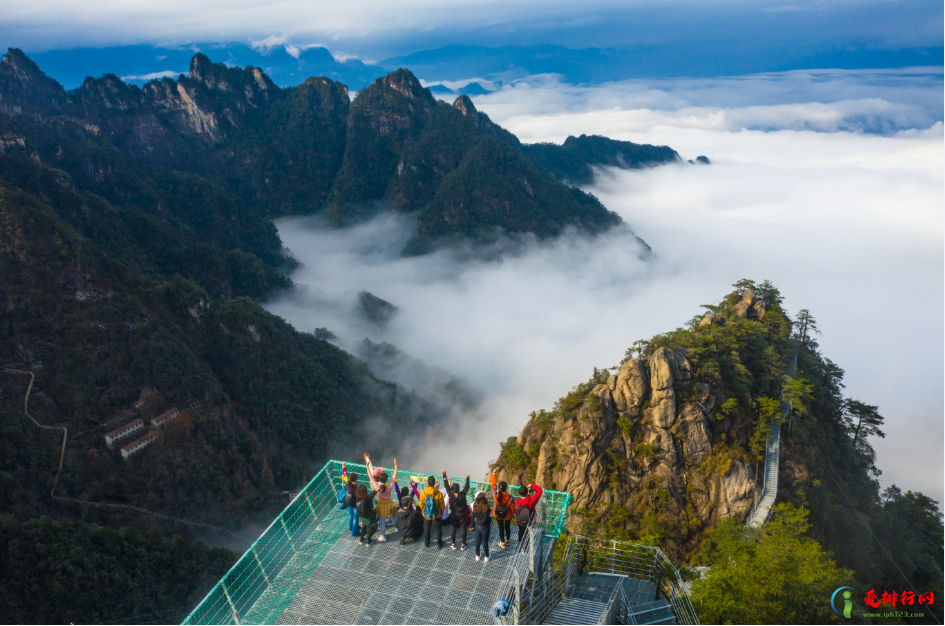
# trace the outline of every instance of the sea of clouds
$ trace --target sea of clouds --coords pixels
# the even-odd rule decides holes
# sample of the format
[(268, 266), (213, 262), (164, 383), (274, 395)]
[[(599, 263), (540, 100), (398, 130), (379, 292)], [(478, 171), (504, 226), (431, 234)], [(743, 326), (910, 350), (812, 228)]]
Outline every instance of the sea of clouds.
[[(304, 288), (267, 306), (302, 330), (328, 327), (342, 346), (355, 351), (362, 338), (393, 343), (407, 354), (461, 378), (480, 400), (478, 406), (464, 408), (424, 448), (402, 454), (414, 467), (480, 475), (499, 453), (499, 441), (518, 433), (532, 410), (546, 408), (599, 367), (615, 366), (633, 341), (679, 327), (731, 290), (738, 279), (771, 280), (781, 291), (790, 314), (807, 307), (819, 321), (822, 353), (846, 370), (846, 395), (878, 406), (886, 419), (886, 439), (875, 439), (882, 484), (923, 491), (941, 502), (943, 491), (943, 250), (943, 145), (941, 68), (902, 71), (856, 72), (795, 72), (710, 80), (629, 81), (590, 88), (562, 85), (552, 77), (531, 77), (474, 100), (478, 107), (526, 142), (555, 141), (583, 133), (674, 147), (686, 161), (705, 154), (712, 166), (680, 164), (638, 171), (600, 170), (590, 190), (629, 225), (592, 240), (574, 232), (555, 241), (518, 240), (510, 254), (484, 258), (458, 249), (410, 259), (399, 254), (412, 232), (409, 217), (386, 215), (351, 229), (331, 230), (310, 219), (284, 219), (277, 222), (283, 241), (303, 265), (291, 278)], [(378, 327), (353, 314), (361, 290), (367, 290), (400, 308), (389, 324)], [(390, 377), (422, 393), (436, 393), (412, 370)], [(629, 229), (653, 247), (649, 258)]]

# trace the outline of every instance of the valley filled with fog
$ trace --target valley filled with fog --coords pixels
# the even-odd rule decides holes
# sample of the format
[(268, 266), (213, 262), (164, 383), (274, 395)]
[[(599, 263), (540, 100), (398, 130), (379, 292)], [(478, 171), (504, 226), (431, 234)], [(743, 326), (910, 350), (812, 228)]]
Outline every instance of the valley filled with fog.
[[(639, 171), (601, 169), (589, 190), (628, 224), (592, 240), (575, 232), (552, 242), (518, 238), (491, 256), (452, 248), (421, 257), (400, 256), (414, 228), (408, 217), (384, 214), (368, 223), (342, 230), (327, 228), (310, 218), (285, 218), (276, 223), (285, 245), (302, 265), (291, 277), (301, 287), (266, 306), (305, 332), (327, 327), (339, 345), (357, 354), (360, 341), (390, 342), (403, 352), (405, 366), (385, 374), (427, 397), (440, 393), (443, 381), (455, 376), (474, 401), (455, 407), (453, 423), (432, 435), (427, 448), (403, 452), (401, 465), (438, 470), (448, 458), (453, 473), (483, 474), (499, 452), (499, 441), (518, 433), (532, 410), (546, 409), (596, 368), (616, 366), (633, 342), (680, 327), (729, 292), (737, 279), (770, 280), (780, 289), (790, 314), (808, 308), (819, 322), (821, 352), (845, 370), (846, 396), (880, 407), (887, 438), (873, 441), (884, 487), (892, 483), (942, 499), (943, 299), (943, 148), (941, 69), (903, 72), (796, 72), (714, 80), (630, 81), (589, 88), (558, 84), (553, 77), (531, 77), (475, 99), (476, 106), (525, 142), (562, 141), (569, 135), (600, 134), (616, 139), (670, 146), (681, 154), (684, 163)], [(398, 308), (386, 323), (356, 314), (361, 291), (368, 291)], [(686, 163), (700, 154), (710, 158), (708, 167)], [(651, 254), (633, 235), (651, 245)]]

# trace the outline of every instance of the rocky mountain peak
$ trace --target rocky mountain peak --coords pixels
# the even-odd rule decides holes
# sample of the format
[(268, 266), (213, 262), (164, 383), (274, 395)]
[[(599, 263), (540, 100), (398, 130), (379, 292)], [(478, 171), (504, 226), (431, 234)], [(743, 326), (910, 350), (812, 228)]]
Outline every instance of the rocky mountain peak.
[(31, 113), (46, 116), (59, 114), (62, 108), (68, 101), (68, 94), (58, 83), (44, 74), (35, 62), (19, 49), (10, 47), (0, 62), (0, 111), (11, 115), (20, 113), (24, 109)]
[(459, 110), (464, 116), (478, 119), (478, 112), (470, 98), (465, 94), (458, 97), (454, 102), (453, 107)]
[[(727, 458), (721, 471), (714, 474), (704, 468), (712, 455), (716, 432), (726, 425), (715, 418), (716, 397), (709, 385), (693, 381), (693, 369), (685, 348), (674, 350), (662, 346), (647, 357), (629, 358), (603, 383), (589, 383), (563, 399), (551, 419), (535, 414), (515, 441), (519, 456), (509, 454), (507, 445), (496, 469), (502, 478), (513, 484), (535, 483), (573, 493), (575, 506), (601, 513), (639, 507), (641, 502), (660, 499), (674, 512), (678, 503), (687, 501), (695, 507), (691, 510), (680, 509), (676, 512), (708, 526), (720, 517), (746, 516), (756, 500), (755, 465), (741, 459)], [(570, 522), (573, 531), (580, 531), (581, 517), (575, 516)], [(574, 408), (569, 399), (580, 393), (586, 394)]]
[(419, 101), (431, 106), (435, 105), (435, 100), (429, 90), (423, 88), (418, 79), (408, 70), (402, 68), (383, 77), (375, 82), (375, 86), (379, 82), (384, 87), (397, 92), (410, 99)]
[(189, 72), (189, 79), (213, 91), (232, 94), (234, 98), (253, 106), (258, 106), (258, 101), (268, 101), (270, 92), (278, 92), (279, 88), (272, 81), (260, 68), (248, 66), (244, 69), (236, 67), (229, 67), (221, 63), (214, 63), (205, 55), (197, 52), (191, 60)]

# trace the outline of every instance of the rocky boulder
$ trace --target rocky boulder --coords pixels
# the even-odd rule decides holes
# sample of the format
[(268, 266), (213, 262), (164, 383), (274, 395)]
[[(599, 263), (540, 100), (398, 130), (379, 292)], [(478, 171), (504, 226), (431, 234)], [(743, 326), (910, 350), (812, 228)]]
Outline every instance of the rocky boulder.
[(680, 413), (673, 430), (674, 434), (682, 441), (683, 460), (688, 466), (693, 467), (701, 463), (711, 455), (711, 448), (712, 436), (708, 427), (706, 414), (698, 403), (686, 403), (681, 408)]
[(749, 309), (752, 305), (752, 302), (755, 296), (755, 292), (751, 289), (745, 289), (740, 300), (736, 304), (732, 313), (737, 316), (746, 317)]
[[(621, 366), (617, 375), (611, 377), (613, 395), (617, 408), (621, 412), (637, 414), (649, 389), (649, 382), (648, 369), (642, 359), (630, 359)], [(611, 385), (610, 379), (607, 386)]]

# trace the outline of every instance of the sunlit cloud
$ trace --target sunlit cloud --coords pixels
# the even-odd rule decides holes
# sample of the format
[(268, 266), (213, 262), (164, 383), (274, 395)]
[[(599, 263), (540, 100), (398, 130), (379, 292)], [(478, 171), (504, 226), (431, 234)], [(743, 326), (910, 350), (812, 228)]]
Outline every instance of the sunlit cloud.
[(121, 80), (128, 82), (129, 81), (143, 81), (145, 82), (157, 79), (168, 78), (176, 78), (182, 74), (186, 75), (188, 71), (173, 71), (169, 70), (165, 71), (156, 72), (140, 75), (121, 76)]

